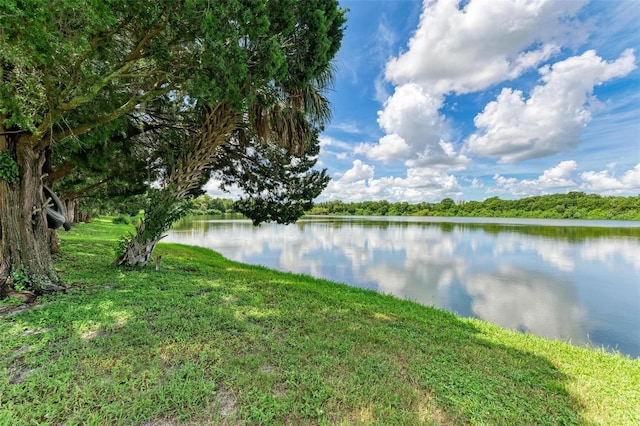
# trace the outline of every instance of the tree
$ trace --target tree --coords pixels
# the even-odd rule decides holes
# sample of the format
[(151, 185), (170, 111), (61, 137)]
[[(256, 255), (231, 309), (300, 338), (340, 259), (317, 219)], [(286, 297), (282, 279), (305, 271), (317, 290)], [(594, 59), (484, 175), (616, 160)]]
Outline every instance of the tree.
[(123, 244), (118, 264), (132, 266), (146, 266), (157, 243), (172, 223), (188, 212), (188, 200), (197, 195), (212, 172), (228, 186), (235, 184), (244, 190), (247, 196), (235, 204), (234, 208), (252, 218), (255, 224), (267, 221), (290, 223), (298, 219), (326, 186), (328, 179), (325, 172), (312, 171), (319, 150), (318, 129), (330, 116), (327, 99), (321, 93), (330, 82), (330, 56), (325, 58), (324, 69), (312, 80), (301, 86), (287, 86), (292, 83), (286, 79), (279, 88), (272, 84), (259, 88), (260, 92), (241, 114), (223, 103), (203, 107), (203, 121), (196, 133), (187, 132), (149, 141), (161, 144), (151, 151), (164, 154), (157, 157), (163, 161), (162, 188), (153, 191), (145, 208), (145, 218), (136, 231)]
[[(151, 151), (165, 153), (157, 158), (162, 160), (161, 188), (153, 191), (145, 209), (145, 218), (134, 234), (124, 241), (118, 263), (122, 265), (143, 266), (147, 264), (157, 243), (172, 223), (188, 211), (186, 202), (198, 194), (212, 171), (222, 172), (244, 189), (250, 198), (241, 200), (234, 208), (254, 218), (254, 224), (271, 219), (285, 224), (296, 220), (327, 184), (325, 172), (310, 171), (316, 161), (309, 158), (318, 154), (317, 126), (322, 126), (330, 117), (329, 103), (323, 93), (332, 80), (330, 62), (340, 46), (344, 16), (333, 1), (297, 2), (289, 12), (290, 24), (283, 27), (288, 31), (264, 36), (278, 40), (285, 58), (283, 69), (267, 80), (262, 76), (246, 85), (243, 101), (196, 102), (190, 110), (193, 116), (199, 116), (200, 127), (194, 132), (187, 131), (149, 141), (156, 145)], [(282, 28), (282, 15), (270, 16), (277, 24), (274, 28)], [(251, 44), (242, 43), (247, 50), (256, 49)], [(259, 176), (262, 182), (255, 186), (254, 176)], [(257, 56), (253, 52), (246, 57)], [(186, 100), (179, 105), (187, 105)]]
[(107, 133), (104, 138), (89, 134), (90, 138), (104, 141), (90, 145), (85, 144), (82, 150), (64, 147), (58, 148), (52, 158), (52, 170), (45, 179), (48, 186), (55, 189), (65, 204), (68, 222), (75, 223), (87, 217), (80, 210), (80, 206), (89, 204), (102, 207), (112, 212), (124, 212), (136, 214), (140, 207), (135, 207), (134, 197), (145, 193), (148, 187), (147, 182), (153, 179), (154, 171), (148, 167), (146, 156), (140, 152), (140, 148), (129, 144), (127, 138), (134, 132), (140, 133), (145, 130), (137, 127), (113, 136)]
[[(54, 171), (48, 158), (64, 147), (82, 150), (126, 130), (125, 114), (143, 117), (147, 103), (164, 96), (194, 99), (213, 105), (227, 103), (232, 110), (239, 111), (257, 95), (250, 87), (266, 87), (286, 74), (303, 83), (316, 74), (314, 57), (326, 58), (339, 43), (343, 16), (334, 0), (280, 1), (271, 2), (230, 0), (212, 2), (207, 0), (141, 2), (125, 0), (73, 0), (61, 2), (6, 0), (0, 3), (0, 183), (0, 296), (6, 291), (15, 272), (27, 277), (31, 287), (37, 293), (58, 289), (60, 280), (54, 270), (46, 238), (46, 222), (43, 211), (44, 198), (41, 191), (43, 176)], [(107, 135), (89, 137), (91, 130), (104, 129)], [(308, 47), (294, 43), (300, 38)], [(296, 26), (302, 16), (304, 25)], [(294, 44), (298, 50), (286, 48)]]
[(299, 155), (277, 145), (264, 144), (257, 139), (251, 139), (251, 144), (243, 146), (237, 143), (228, 143), (221, 152), (219, 160), (215, 165), (214, 175), (222, 181), (222, 189), (237, 187), (243, 190), (244, 195), (234, 203), (234, 209), (250, 218), (254, 225), (270, 221), (286, 224), (294, 222), (313, 206), (312, 200), (319, 196), (330, 180), (325, 170), (313, 170), (319, 151), (318, 131), (309, 132), (305, 151)]

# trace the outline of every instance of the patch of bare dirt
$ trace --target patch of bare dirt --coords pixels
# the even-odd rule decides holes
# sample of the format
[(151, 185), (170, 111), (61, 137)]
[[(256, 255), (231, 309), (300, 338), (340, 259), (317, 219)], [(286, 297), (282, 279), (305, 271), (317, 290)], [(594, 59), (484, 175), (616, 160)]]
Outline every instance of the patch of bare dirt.
[(225, 388), (222, 388), (215, 392), (215, 398), (219, 406), (219, 414), (224, 417), (230, 416), (234, 415), (237, 411), (237, 406), (238, 404), (237, 399), (233, 393)]

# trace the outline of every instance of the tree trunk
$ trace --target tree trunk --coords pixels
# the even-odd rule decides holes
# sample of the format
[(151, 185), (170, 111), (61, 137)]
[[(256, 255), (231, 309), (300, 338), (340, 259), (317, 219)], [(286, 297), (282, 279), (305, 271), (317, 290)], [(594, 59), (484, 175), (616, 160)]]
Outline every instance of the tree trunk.
[(8, 149), (19, 169), (19, 182), (11, 183), (4, 179), (0, 179), (0, 297), (6, 294), (11, 286), (30, 290), (37, 294), (61, 289), (60, 280), (55, 271), (49, 247), (46, 213), (43, 208), (44, 200), (42, 189), (43, 166), (45, 161), (44, 149), (37, 145), (38, 140), (31, 134), (23, 134), (13, 137), (0, 137), (0, 152)]
[(63, 199), (66, 214), (67, 222), (71, 224), (74, 224), (79, 222), (76, 209), (77, 205), (78, 204), (76, 199), (65, 199), (64, 201)]
[(162, 236), (157, 237), (150, 240), (146, 241), (141, 237), (140, 232), (137, 233), (129, 242), (124, 253), (120, 258), (118, 262), (119, 265), (125, 265), (130, 266), (143, 267), (147, 265), (151, 258), (152, 253)]
[(50, 252), (53, 256), (54, 255), (62, 253), (62, 251), (59, 245), (59, 240), (57, 231), (54, 229), (48, 229), (47, 231), (49, 242), (49, 246)]
[(174, 194), (175, 188), (172, 187), (159, 190), (151, 190), (147, 201), (144, 207), (144, 217), (142, 223), (137, 227), (135, 236), (131, 234), (118, 260), (119, 265), (135, 266), (142, 267), (147, 265), (151, 258), (152, 252), (157, 244), (164, 236), (164, 232), (168, 230), (174, 222), (184, 216), (187, 206), (184, 201), (176, 198)]
[(146, 266), (151, 258), (151, 254), (156, 245), (173, 223), (186, 214), (185, 202), (193, 197), (193, 192), (199, 189), (204, 184), (203, 178), (216, 159), (216, 153), (239, 125), (239, 116), (227, 105), (221, 103), (209, 108), (206, 118), (198, 134), (184, 143), (188, 147), (166, 179), (162, 189), (152, 192), (152, 196), (145, 208), (145, 216), (142, 223), (137, 229), (136, 236), (132, 235), (118, 261), (118, 265), (141, 266)]

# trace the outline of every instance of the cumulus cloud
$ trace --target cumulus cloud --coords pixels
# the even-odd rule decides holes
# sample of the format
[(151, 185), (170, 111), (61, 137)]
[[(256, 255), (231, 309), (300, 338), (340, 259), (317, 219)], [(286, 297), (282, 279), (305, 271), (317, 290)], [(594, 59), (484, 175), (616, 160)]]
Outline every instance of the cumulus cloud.
[(384, 103), (384, 107), (378, 114), (378, 125), (387, 134), (376, 143), (359, 144), (355, 154), (363, 154), (369, 159), (389, 163), (403, 159), (408, 167), (434, 167), (458, 170), (466, 168), (470, 161), (454, 144), (444, 116), (441, 112), (446, 94), (463, 94), (483, 90), (502, 81), (513, 79), (556, 55), (568, 38), (568, 33), (574, 33), (569, 18), (582, 8), (585, 1), (525, 0), (473, 0), (466, 2), (455, 0), (425, 0), (419, 24), (408, 45), (408, 50), (391, 59), (386, 66), (385, 79), (395, 85), (395, 91)]
[(516, 178), (509, 178), (496, 174), (493, 178), (496, 184), (496, 188), (488, 192), (505, 192), (518, 197), (522, 197), (542, 194), (554, 190), (573, 187), (577, 185), (571, 173), (577, 169), (577, 163), (571, 160), (561, 162), (554, 167), (546, 170), (538, 178), (531, 180), (519, 180)]
[(479, 131), (470, 136), (466, 145), (470, 151), (482, 156), (499, 157), (501, 162), (514, 162), (551, 155), (565, 150), (578, 144), (580, 131), (592, 120), (591, 110), (597, 105), (597, 100), (592, 96), (594, 87), (614, 78), (627, 75), (636, 68), (633, 50), (627, 48), (617, 60), (610, 62), (605, 61), (592, 50), (540, 69), (542, 84), (533, 89), (529, 98), (525, 99), (522, 91), (508, 88), (503, 89), (496, 100), (487, 104), (482, 112), (475, 117), (474, 122)]
[(378, 112), (378, 123), (382, 129), (388, 133), (396, 133), (402, 137), (414, 140), (418, 139), (439, 140), (439, 133), (444, 127), (444, 118), (438, 111), (442, 106), (443, 100), (441, 96), (434, 96), (419, 85), (411, 83), (397, 87), (393, 96), (386, 101), (383, 110)]
[(581, 187), (586, 190), (613, 194), (623, 192), (628, 192), (634, 190), (640, 191), (640, 162), (634, 168), (627, 171), (618, 179), (608, 170), (596, 172), (597, 171), (587, 171), (582, 173), (579, 177), (583, 180)]
[(567, 161), (563, 161), (554, 167), (550, 169), (545, 170), (543, 174), (535, 181), (536, 184), (546, 189), (555, 188), (563, 188), (575, 185), (575, 182), (571, 176), (571, 173), (577, 169), (577, 163), (571, 159)]
[(464, 166), (469, 160), (465, 157), (456, 152), (452, 144), (444, 141), (443, 138), (447, 131), (445, 119), (439, 112), (443, 102), (442, 96), (434, 96), (417, 84), (405, 84), (396, 88), (394, 94), (385, 102), (384, 109), (378, 112), (378, 124), (385, 131), (386, 135), (380, 139), (378, 143), (367, 143), (359, 144), (353, 151), (357, 154), (362, 154), (373, 160), (389, 163), (399, 160), (405, 160), (407, 165), (411, 167), (442, 166), (459, 168)]
[(614, 171), (610, 170), (596, 171), (583, 171), (577, 179), (572, 175), (578, 168), (577, 162), (571, 160), (561, 162), (554, 167), (546, 170), (536, 179), (522, 180), (512, 177), (506, 177), (499, 174), (494, 175), (495, 188), (488, 189), (487, 193), (506, 193), (518, 197), (523, 197), (554, 192), (560, 189), (570, 190), (575, 188), (606, 195), (625, 194), (636, 191), (640, 193), (640, 162), (633, 168), (624, 172), (621, 176), (617, 177)]
[(468, 157), (456, 151), (453, 144), (440, 139), (440, 141), (435, 145), (428, 146), (423, 150), (414, 154), (414, 158), (406, 161), (406, 165), (412, 167), (441, 167), (450, 170), (457, 170), (464, 169), (470, 160)]
[(368, 158), (374, 160), (389, 163), (407, 157), (410, 152), (410, 148), (403, 138), (395, 134), (389, 134), (380, 139), (379, 143), (362, 143), (357, 145), (354, 149), (354, 154), (363, 154)]
[(356, 159), (351, 168), (337, 179), (332, 180), (319, 199), (339, 199), (345, 201), (384, 200), (395, 202), (399, 201), (418, 202), (431, 200), (436, 201), (446, 197), (455, 197), (461, 195), (461, 188), (455, 176), (440, 171), (427, 168), (409, 168), (405, 177), (399, 177), (387, 176), (376, 179), (374, 175), (374, 167), (366, 164)]
[(374, 175), (374, 167), (363, 163), (359, 160), (354, 160), (352, 168), (346, 171), (340, 180), (341, 183), (346, 184), (355, 182), (360, 181), (372, 179)]
[(408, 50), (389, 62), (386, 69), (386, 78), (398, 85), (414, 82), (429, 89), (430, 93), (441, 94), (450, 92), (467, 93), (481, 90), (502, 81), (515, 78), (527, 70), (538, 65), (558, 52), (560, 46), (567, 38), (569, 30), (567, 19), (581, 9), (587, 1), (521, 0), (471, 0), (462, 7), (460, 0), (445, 0), (435, 1), (425, 0), (419, 26), (409, 43)]

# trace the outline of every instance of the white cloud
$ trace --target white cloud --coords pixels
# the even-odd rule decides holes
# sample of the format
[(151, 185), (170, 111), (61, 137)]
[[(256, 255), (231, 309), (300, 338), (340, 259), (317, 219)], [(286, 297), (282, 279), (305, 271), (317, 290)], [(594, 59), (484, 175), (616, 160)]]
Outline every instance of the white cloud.
[(504, 88), (496, 100), (487, 104), (482, 112), (475, 117), (474, 122), (479, 131), (469, 137), (466, 145), (470, 151), (482, 156), (499, 157), (501, 162), (514, 162), (551, 155), (565, 150), (578, 144), (580, 132), (592, 119), (591, 112), (597, 104), (597, 100), (592, 96), (594, 87), (614, 78), (624, 76), (636, 68), (633, 50), (627, 48), (618, 59), (612, 62), (605, 61), (592, 50), (540, 69), (542, 85), (537, 86), (533, 89), (529, 98), (525, 99), (522, 91), (508, 88)]
[(325, 147), (333, 144), (335, 140), (332, 138), (326, 136), (322, 136), (317, 140), (319, 140), (319, 144), (321, 148), (321, 149)]
[(442, 96), (432, 96), (418, 84), (403, 84), (395, 89), (395, 93), (385, 102), (384, 109), (378, 112), (378, 124), (387, 134), (375, 144), (360, 144), (355, 149), (355, 154), (363, 154), (369, 159), (389, 163), (399, 160), (405, 160), (408, 167), (441, 166), (462, 168), (469, 160), (456, 152), (452, 144), (444, 141), (443, 138), (447, 132), (444, 117), (438, 112), (442, 105)]
[(508, 178), (497, 174), (493, 176), (496, 183), (496, 188), (487, 192), (505, 192), (517, 197), (523, 197), (542, 194), (554, 190), (573, 187), (577, 185), (571, 174), (577, 169), (577, 163), (571, 160), (561, 162), (554, 167), (546, 170), (537, 179), (520, 181), (516, 178)]
[(442, 130), (444, 125), (444, 118), (438, 111), (442, 106), (443, 101), (442, 96), (434, 96), (417, 84), (409, 83), (397, 87), (394, 94), (385, 102), (384, 110), (378, 112), (378, 122), (381, 128), (388, 133), (396, 133), (405, 138), (411, 139), (428, 138), (439, 140), (439, 134)]
[(406, 161), (406, 165), (410, 167), (424, 167), (445, 168), (449, 170), (457, 170), (464, 169), (469, 162), (469, 158), (455, 151), (453, 144), (440, 140), (437, 145), (428, 146), (421, 152), (415, 153), (415, 158)]
[(583, 181), (583, 187), (593, 191), (612, 191), (624, 188), (624, 186), (621, 181), (610, 175), (609, 171), (601, 171), (599, 172), (591, 171), (581, 173), (581, 178)]
[[(472, 0), (461, 6), (458, 0), (425, 1), (418, 28), (409, 42), (407, 51), (390, 60), (386, 65), (385, 78), (396, 86), (394, 94), (385, 101), (383, 110), (378, 112), (378, 124), (387, 134), (376, 144), (360, 144), (355, 152), (370, 159), (387, 163), (403, 160), (408, 167), (431, 167), (463, 170), (471, 160), (456, 149), (450, 139), (450, 131), (441, 112), (446, 94), (454, 92), (460, 94), (482, 90), (502, 81), (515, 78), (558, 53), (571, 28), (568, 18), (581, 9), (584, 1), (522, 0)], [(380, 27), (378, 36), (388, 47), (389, 41)], [(383, 93), (383, 86), (378, 82), (375, 87), (378, 94)]]
[(213, 198), (228, 198), (237, 199), (243, 195), (243, 191), (235, 185), (229, 188), (228, 187), (228, 192), (221, 190), (220, 187), (222, 181), (218, 179), (211, 179), (204, 185), (203, 190)]
[(530, 180), (519, 180), (513, 177), (506, 177), (499, 174), (494, 175), (495, 188), (488, 189), (486, 193), (507, 193), (516, 197), (523, 197), (554, 192), (559, 189), (580, 189), (591, 192), (601, 193), (605, 195), (626, 194), (640, 192), (640, 162), (633, 168), (623, 173), (620, 177), (616, 177), (614, 170), (592, 171), (580, 172), (579, 179), (575, 179), (572, 175), (578, 168), (577, 162), (570, 160), (561, 162), (554, 167), (546, 170), (538, 178)]
[(640, 162), (634, 168), (627, 171), (618, 179), (613, 173), (607, 170), (598, 172), (594, 171), (589, 171), (583, 172), (580, 176), (583, 182), (581, 188), (591, 191), (615, 194), (616, 193), (627, 193), (635, 190), (640, 192)]
[(341, 178), (340, 181), (343, 184), (353, 183), (354, 182), (372, 179), (374, 175), (374, 167), (363, 163), (359, 160), (355, 160), (351, 169), (347, 170)]
[(362, 143), (357, 145), (354, 149), (354, 154), (364, 154), (367, 158), (385, 163), (389, 163), (408, 156), (410, 152), (410, 148), (407, 144), (404, 139), (396, 134), (392, 134), (382, 137), (378, 144)]
[(567, 19), (581, 9), (586, 1), (520, 0), (471, 0), (461, 9), (459, 0), (445, 0), (435, 1), (425, 0), (419, 26), (409, 43), (409, 50), (387, 63), (386, 78), (396, 84), (415, 82), (428, 89), (431, 93), (442, 94), (450, 92), (467, 93), (483, 89), (502, 81), (515, 78), (528, 69), (538, 65), (559, 51), (559, 46), (567, 39), (570, 28), (567, 24)]
[(338, 179), (332, 180), (319, 198), (320, 200), (335, 199), (346, 201), (381, 200), (385, 199), (392, 202), (405, 201), (411, 202), (438, 201), (446, 197), (458, 197), (461, 193), (461, 188), (455, 176), (436, 170), (425, 168), (408, 168), (406, 178), (387, 176), (376, 179), (374, 175), (374, 168), (358, 160), (353, 162), (353, 167)]
[(331, 137), (326, 136), (322, 136), (319, 138), (320, 152), (320, 157), (325, 156), (334, 156), (339, 159), (345, 158), (345, 153), (351, 150), (351, 145), (345, 142)]
[(484, 184), (478, 179), (474, 177), (472, 180), (471, 184), (471, 188), (474, 189), (480, 189), (484, 188)]
[(554, 167), (550, 169), (545, 170), (541, 176), (535, 181), (535, 184), (545, 189), (558, 188), (564, 188), (574, 186), (575, 182), (570, 174), (577, 169), (577, 163), (571, 159), (567, 161), (563, 161)]
[(335, 129), (341, 131), (345, 133), (354, 134), (360, 134), (364, 132), (362, 130), (358, 124), (352, 121), (350, 122), (333, 123), (330, 125), (330, 129)]

